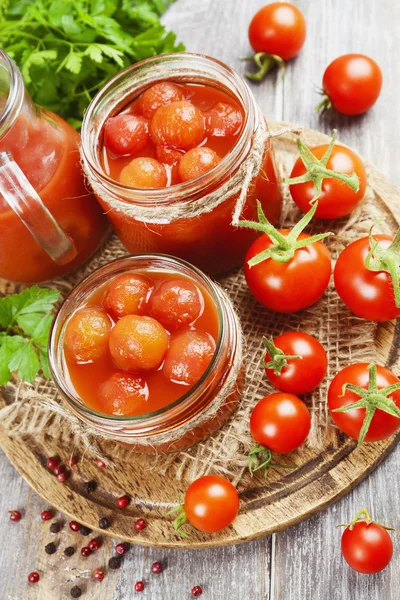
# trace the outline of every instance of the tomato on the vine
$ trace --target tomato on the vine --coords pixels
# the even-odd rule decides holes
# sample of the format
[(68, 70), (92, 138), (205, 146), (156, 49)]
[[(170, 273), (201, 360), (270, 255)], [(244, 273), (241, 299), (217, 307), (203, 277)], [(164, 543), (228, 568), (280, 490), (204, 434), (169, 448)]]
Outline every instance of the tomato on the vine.
[(380, 322), (394, 319), (400, 316), (400, 294), (397, 274), (400, 264), (399, 250), (400, 242), (400, 234), (398, 233), (395, 238), (384, 234), (380, 234), (362, 238), (352, 243), (341, 252), (335, 266), (334, 275), (335, 287), (342, 300), (353, 313), (359, 317), (372, 321)]
[(264, 366), (267, 377), (274, 386), (281, 391), (296, 394), (304, 394), (310, 392), (318, 386), (326, 375), (328, 362), (326, 353), (323, 347), (316, 338), (303, 332), (294, 331), (284, 333), (273, 340), (264, 338), (264, 343), (267, 350)]
[(238, 492), (234, 486), (224, 477), (211, 475), (201, 477), (193, 482), (188, 488), (185, 495), (184, 506), (179, 508), (179, 514), (175, 520), (174, 525), (178, 532), (185, 535), (182, 526), (188, 521), (197, 529), (203, 532), (212, 533), (220, 531), (231, 525), (238, 513), (240, 504)]
[(339, 57), (332, 61), (325, 71), (323, 78), (323, 88), (324, 98), (318, 106), (317, 110), (333, 108), (344, 115), (356, 115), (361, 114), (369, 110), (379, 97), (382, 86), (382, 73), (380, 68), (374, 60), (367, 56), (360, 54), (348, 54)]
[(277, 392), (265, 397), (258, 402), (254, 408), (250, 418), (250, 429), (251, 435), (254, 441), (276, 453), (282, 454), (294, 451), (306, 440), (311, 426), (311, 420), (309, 411), (304, 403), (295, 395), (281, 392)]
[[(373, 522), (367, 510), (363, 509), (357, 514), (353, 520), (346, 528), (342, 535), (341, 544), (342, 555), (351, 568), (358, 572), (365, 574), (372, 574), (377, 573), (386, 568), (392, 559), (393, 551), (393, 542), (387, 530), (392, 529), (378, 523)], [(365, 518), (359, 518), (365, 514)]]
[(328, 390), (328, 406), (332, 417), (337, 426), (345, 433), (353, 438), (358, 439), (359, 444), (365, 442), (374, 442), (388, 438), (400, 429), (400, 379), (385, 367), (371, 363), (356, 363), (341, 370), (333, 379)]
[(331, 273), (331, 259), (330, 252), (321, 241), (328, 233), (309, 236), (301, 232), (312, 218), (317, 208), (317, 202), (293, 229), (275, 229), (266, 218), (258, 202), (258, 214), (259, 222), (245, 221), (240, 221), (239, 226), (252, 228), (265, 233), (255, 241), (248, 250), (245, 260), (244, 271), (248, 287), (256, 299), (262, 304), (271, 310), (283, 313), (297, 312), (315, 303), (322, 296), (328, 285)]
[(250, 23), (248, 33), (250, 43), (256, 54), (249, 60), (254, 60), (259, 68), (259, 72), (252, 74), (246, 73), (247, 78), (260, 81), (273, 65), (277, 65), (284, 70), (284, 62), (298, 55), (306, 39), (306, 22), (300, 9), (290, 2), (274, 2), (263, 7), (255, 14)]

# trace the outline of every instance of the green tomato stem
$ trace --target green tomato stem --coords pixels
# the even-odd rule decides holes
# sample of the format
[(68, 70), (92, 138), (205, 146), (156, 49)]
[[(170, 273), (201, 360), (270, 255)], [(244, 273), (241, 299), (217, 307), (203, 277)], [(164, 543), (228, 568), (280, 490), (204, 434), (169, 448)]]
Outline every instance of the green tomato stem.
[(302, 357), (297, 355), (285, 355), (285, 353), (275, 345), (272, 337), (269, 339), (263, 336), (263, 341), (265, 348), (269, 355), (271, 359), (268, 363), (263, 362), (263, 367), (267, 369), (273, 369), (275, 375), (280, 375), (283, 368), (287, 365), (289, 360), (293, 360), (302, 359)]
[(277, 81), (279, 81), (279, 79), (283, 79), (285, 71), (285, 64), (282, 58), (277, 55), (260, 52), (252, 56), (240, 60), (246, 61), (250, 61), (254, 62), (258, 69), (255, 73), (246, 72), (245, 75), (248, 79), (258, 82), (262, 80), (271, 69), (277, 66), (280, 71), (280, 75)]
[(328, 95), (323, 93), (323, 97), (320, 103), (315, 107), (315, 111), (323, 113), (324, 112), (331, 109), (332, 107), (332, 103)]
[(375, 272), (387, 272), (390, 276), (392, 284), (396, 307), (400, 309), (400, 283), (399, 279), (400, 263), (400, 228), (398, 229), (394, 238), (391, 244), (387, 249), (383, 249), (380, 245), (378, 241), (373, 238), (373, 229), (382, 219), (373, 224), (370, 230), (369, 235), (370, 250), (365, 260), (365, 265), (368, 270)]

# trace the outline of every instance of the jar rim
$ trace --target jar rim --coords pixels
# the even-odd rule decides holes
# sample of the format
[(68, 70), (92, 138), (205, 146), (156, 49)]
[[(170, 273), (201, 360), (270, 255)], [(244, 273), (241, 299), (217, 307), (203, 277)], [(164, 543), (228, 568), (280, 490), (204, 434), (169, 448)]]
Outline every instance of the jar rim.
[(19, 70), (14, 62), (4, 50), (0, 49), (0, 60), (3, 61), (5, 69), (7, 70), (9, 77), (9, 93), (4, 107), (0, 114), (0, 140), (8, 132), (15, 122), (21, 110), (24, 99), (24, 84), (22, 76)]
[[(148, 253), (116, 259), (98, 268), (85, 278), (68, 294), (56, 315), (51, 328), (48, 348), (50, 368), (56, 386), (69, 405), (72, 405), (74, 412), (98, 419), (103, 424), (117, 425), (152, 424), (151, 421), (176, 409), (188, 407), (194, 405), (197, 397), (202, 395), (208, 378), (221, 358), (223, 352), (227, 326), (224, 317), (223, 297), (220, 293), (216, 284), (198, 268), (183, 260), (169, 255), (156, 253)], [(93, 283), (105, 273), (109, 276), (100, 285), (119, 274), (114, 272), (113, 268), (135, 269), (139, 261), (154, 260), (154, 259), (163, 261), (171, 267), (177, 266), (185, 268), (199, 280), (211, 297), (216, 306), (218, 318), (218, 337), (214, 354), (212, 360), (204, 373), (197, 383), (175, 401), (155, 411), (135, 416), (123, 416), (106, 414), (91, 408), (73, 396), (67, 387), (64, 379), (61, 375), (61, 364), (58, 358), (59, 351), (61, 334), (68, 320), (80, 306), (76, 306), (72, 312), (68, 312), (68, 305), (77, 299), (80, 303), (90, 295), (90, 291), (86, 296), (82, 288)], [(160, 264), (158, 270), (162, 270)], [(63, 314), (67, 309), (67, 314)]]
[[(174, 201), (178, 195), (180, 200), (190, 202), (192, 196), (201, 191), (204, 194), (204, 187), (213, 187), (218, 180), (234, 171), (251, 149), (251, 138), (258, 126), (259, 119), (254, 97), (248, 85), (234, 69), (215, 58), (199, 53), (180, 52), (151, 57), (130, 66), (113, 77), (93, 98), (84, 116), (81, 132), (83, 161), (91, 173), (100, 184), (106, 185), (109, 190), (116, 195), (122, 204), (160, 204)], [(101, 165), (97, 146), (98, 140), (106, 120), (116, 107), (120, 109), (121, 102), (111, 103), (112, 93), (116, 94), (115, 86), (122, 85), (125, 79), (129, 78), (139, 84), (143, 84), (142, 69), (147, 69), (149, 86), (158, 81), (168, 79), (168, 75), (162, 78), (154, 72), (154, 65), (162, 65), (167, 68), (173, 66), (178, 68), (181, 61), (191, 61), (195, 64), (215, 70), (221, 78), (225, 77), (227, 82), (224, 86), (219, 77), (217, 82), (239, 101), (244, 111), (245, 117), (241, 132), (232, 149), (211, 169), (197, 178), (168, 187), (156, 189), (142, 189), (126, 186), (108, 176)], [(104, 110), (105, 114), (96, 122), (96, 110), (109, 102), (109, 110)], [(91, 129), (94, 122), (97, 126), (95, 134)], [(141, 76), (134, 79), (135, 73)], [(130, 92), (137, 87), (132, 85)], [(175, 79), (172, 73), (170, 79)]]

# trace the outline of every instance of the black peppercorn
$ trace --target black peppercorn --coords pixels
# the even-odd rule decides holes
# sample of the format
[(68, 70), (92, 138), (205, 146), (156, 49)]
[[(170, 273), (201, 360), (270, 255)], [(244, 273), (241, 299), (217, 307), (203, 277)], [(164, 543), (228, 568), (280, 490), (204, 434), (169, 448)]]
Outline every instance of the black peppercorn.
[(102, 529), (106, 529), (110, 527), (110, 520), (106, 517), (104, 517), (99, 520), (99, 528)]
[(72, 598), (78, 598), (82, 595), (82, 591), (80, 587), (78, 586), (73, 586), (75, 587), (71, 588), (70, 594)]
[(92, 530), (89, 528), (85, 526), (81, 526), (79, 530), (79, 533), (84, 536), (88, 536), (89, 535), (92, 533)]
[(75, 553), (75, 548), (71, 546), (65, 548), (64, 553), (65, 556), (70, 557)]
[(55, 534), (59, 532), (61, 529), (61, 524), (59, 522), (55, 522), (51, 524), (50, 528), (50, 532)]
[(122, 560), (120, 556), (116, 556), (111, 558), (110, 557), (108, 564), (109, 568), (114, 570), (115, 569), (119, 569), (121, 565), (121, 560)]
[(50, 555), (55, 553), (57, 551), (57, 547), (53, 542), (48, 544), (45, 547), (45, 552)]
[(91, 494), (92, 493), (96, 490), (97, 486), (97, 483), (94, 481), (87, 481), (89, 482), (85, 482), (84, 487), (87, 494)]

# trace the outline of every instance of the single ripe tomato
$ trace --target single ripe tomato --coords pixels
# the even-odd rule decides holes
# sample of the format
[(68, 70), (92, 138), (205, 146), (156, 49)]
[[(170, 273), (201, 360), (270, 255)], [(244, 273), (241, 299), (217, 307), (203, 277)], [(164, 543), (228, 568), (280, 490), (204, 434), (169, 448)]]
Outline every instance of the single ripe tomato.
[(156, 189), (166, 187), (168, 182), (167, 174), (164, 165), (163, 165), (155, 159), (150, 157), (138, 157), (129, 162), (121, 171), (119, 179), (123, 185), (139, 189)]
[(351, 530), (351, 526), (347, 527), (342, 534), (341, 545), (342, 553), (344, 558), (351, 568), (361, 573), (368, 574), (372, 574), (377, 573), (385, 569), (390, 562), (393, 554), (393, 545), (392, 540), (386, 529), (382, 526), (373, 522), (360, 521), (355, 523)]
[(179, 163), (179, 174), (182, 181), (188, 181), (204, 174), (215, 166), (220, 162), (220, 159), (216, 152), (209, 148), (203, 146), (203, 147), (194, 148), (188, 151), (181, 159)]
[(185, 96), (184, 90), (181, 87), (169, 82), (163, 81), (155, 84), (145, 91), (141, 96), (138, 103), (140, 111), (145, 118), (150, 119), (153, 117), (158, 108), (176, 101), (184, 100)]
[(248, 34), (250, 43), (253, 49), (257, 53), (261, 52), (278, 56), (285, 60), (291, 59), (296, 56), (300, 51), (305, 41), (306, 35), (306, 23), (303, 15), (299, 8), (289, 2), (274, 2), (263, 7), (256, 13), (250, 23)]
[(252, 412), (250, 419), (250, 430), (252, 438), (259, 444), (268, 448), (274, 452), (280, 454), (291, 452), (297, 449), (306, 439), (311, 427), (311, 421), (310, 414), (305, 404), (295, 395), (281, 392), (277, 392), (265, 397), (258, 402)]
[[(359, 190), (355, 191), (338, 179), (331, 177), (324, 178), (322, 184), (322, 190), (318, 200), (318, 204), (315, 214), (315, 218), (326, 219), (336, 219), (350, 214), (363, 198), (366, 190), (367, 178), (365, 167), (362, 160), (350, 149), (340, 145), (335, 144), (325, 168), (348, 175), (357, 174), (359, 181)], [(315, 196), (315, 186), (313, 180), (289, 186), (292, 198), (302, 212), (308, 212), (312, 206), (311, 202)], [(300, 156), (293, 166), (290, 178), (294, 178), (304, 175), (307, 170)], [(312, 154), (320, 161), (329, 147), (325, 144), (310, 149)]]
[[(382, 388), (396, 384), (400, 387), (400, 380), (388, 369), (383, 366), (365, 363), (356, 363), (341, 370), (333, 379), (328, 390), (328, 406), (333, 420), (342, 431), (351, 437), (359, 440), (359, 443), (365, 442), (374, 442), (388, 438), (400, 429), (400, 389), (394, 391), (387, 395), (383, 392), (379, 393)], [(352, 408), (346, 412), (335, 412), (336, 409), (342, 409), (349, 405), (362, 401), (362, 394), (364, 402), (373, 416), (365, 436), (362, 429), (366, 416), (366, 407)], [(398, 412), (399, 418), (381, 409), (389, 403), (392, 410)], [(359, 388), (359, 392), (344, 389), (345, 384), (350, 384)], [(372, 383), (376, 376), (376, 386)], [(370, 386), (370, 394), (365, 392)]]
[[(269, 257), (251, 268), (248, 263), (254, 257), (273, 246), (271, 239), (268, 235), (263, 235), (254, 241), (246, 255), (244, 269), (246, 280), (251, 292), (260, 303), (269, 309), (282, 313), (290, 313), (299, 311), (313, 304), (319, 300), (328, 286), (331, 273), (331, 258), (330, 253), (326, 246), (320, 241), (314, 243), (295, 250), (294, 256), (286, 262), (280, 262)], [(299, 234), (298, 240), (306, 240), (309, 236), (305, 234)], [(284, 236), (289, 235), (289, 230), (278, 230)]]
[(242, 127), (243, 121), (243, 115), (239, 107), (229, 104), (221, 102), (218, 102), (214, 107), (205, 113), (206, 125), (207, 134), (214, 137), (225, 137), (238, 135)]
[[(334, 279), (336, 289), (340, 297), (349, 309), (357, 316), (368, 320), (380, 322), (394, 319), (400, 316), (400, 308), (396, 306), (393, 284), (390, 274), (385, 271), (377, 271), (369, 270), (366, 265), (366, 260), (371, 248), (369, 237), (364, 237), (352, 243), (341, 252), (335, 266)], [(372, 237), (375, 242), (379, 242), (379, 246), (386, 251), (393, 241), (393, 236), (379, 234)]]
[(367, 56), (360, 54), (348, 54), (339, 57), (332, 61), (325, 71), (323, 78), (323, 90), (326, 96), (317, 109), (331, 106), (339, 112), (346, 115), (356, 115), (361, 114), (369, 110), (377, 100), (380, 94), (382, 86), (382, 73), (380, 68), (374, 60)]
[(149, 390), (146, 382), (144, 378), (138, 374), (122, 372), (116, 372), (108, 379), (100, 385), (98, 392), (98, 398), (104, 408), (104, 412), (108, 414), (126, 416), (142, 414), (148, 412), (148, 404)]
[(202, 377), (209, 365), (214, 355), (215, 349), (215, 342), (210, 334), (198, 331), (186, 330), (173, 335), (171, 339), (170, 345), (167, 351), (162, 369), (166, 377), (172, 381), (182, 384), (193, 385)]
[(149, 312), (151, 316), (164, 326), (167, 330), (172, 331), (188, 326), (194, 322), (202, 313), (204, 309), (204, 298), (199, 288), (193, 283), (185, 279), (176, 278), (163, 282), (153, 293), (150, 298), (149, 305)]
[(106, 311), (117, 319), (130, 314), (137, 314), (142, 315), (146, 312), (147, 302), (154, 285), (153, 281), (145, 275), (134, 273), (124, 273), (113, 280), (108, 286), (103, 299), (103, 305)]
[(326, 374), (328, 362), (326, 353), (323, 347), (315, 337), (302, 332), (293, 331), (285, 333), (270, 341), (265, 339), (267, 350), (265, 357), (265, 363), (271, 363), (271, 368), (265, 368), (265, 373), (272, 384), (281, 391), (296, 394), (305, 394), (316, 388), (322, 381)]
[(94, 306), (87, 306), (76, 311), (69, 320), (66, 327), (64, 338), (65, 351), (69, 359), (74, 362), (83, 362), (94, 361), (101, 358), (107, 354), (112, 324), (110, 318), (102, 308)]
[(121, 114), (106, 120), (104, 131), (104, 143), (106, 148), (118, 156), (133, 154), (142, 151), (150, 141), (148, 121), (142, 117), (130, 114)]
[(176, 149), (185, 150), (196, 147), (203, 141), (205, 130), (205, 120), (203, 115), (199, 109), (188, 101), (176, 101), (169, 104), (161, 106), (155, 113), (152, 119), (150, 127), (151, 135), (153, 140), (156, 145), (165, 145)]
[(237, 516), (239, 509), (239, 497), (236, 489), (226, 478), (219, 476), (203, 476), (192, 483), (187, 490), (185, 495), (184, 506), (187, 518), (194, 527), (199, 530), (208, 533), (212, 533), (220, 531), (229, 526)]

